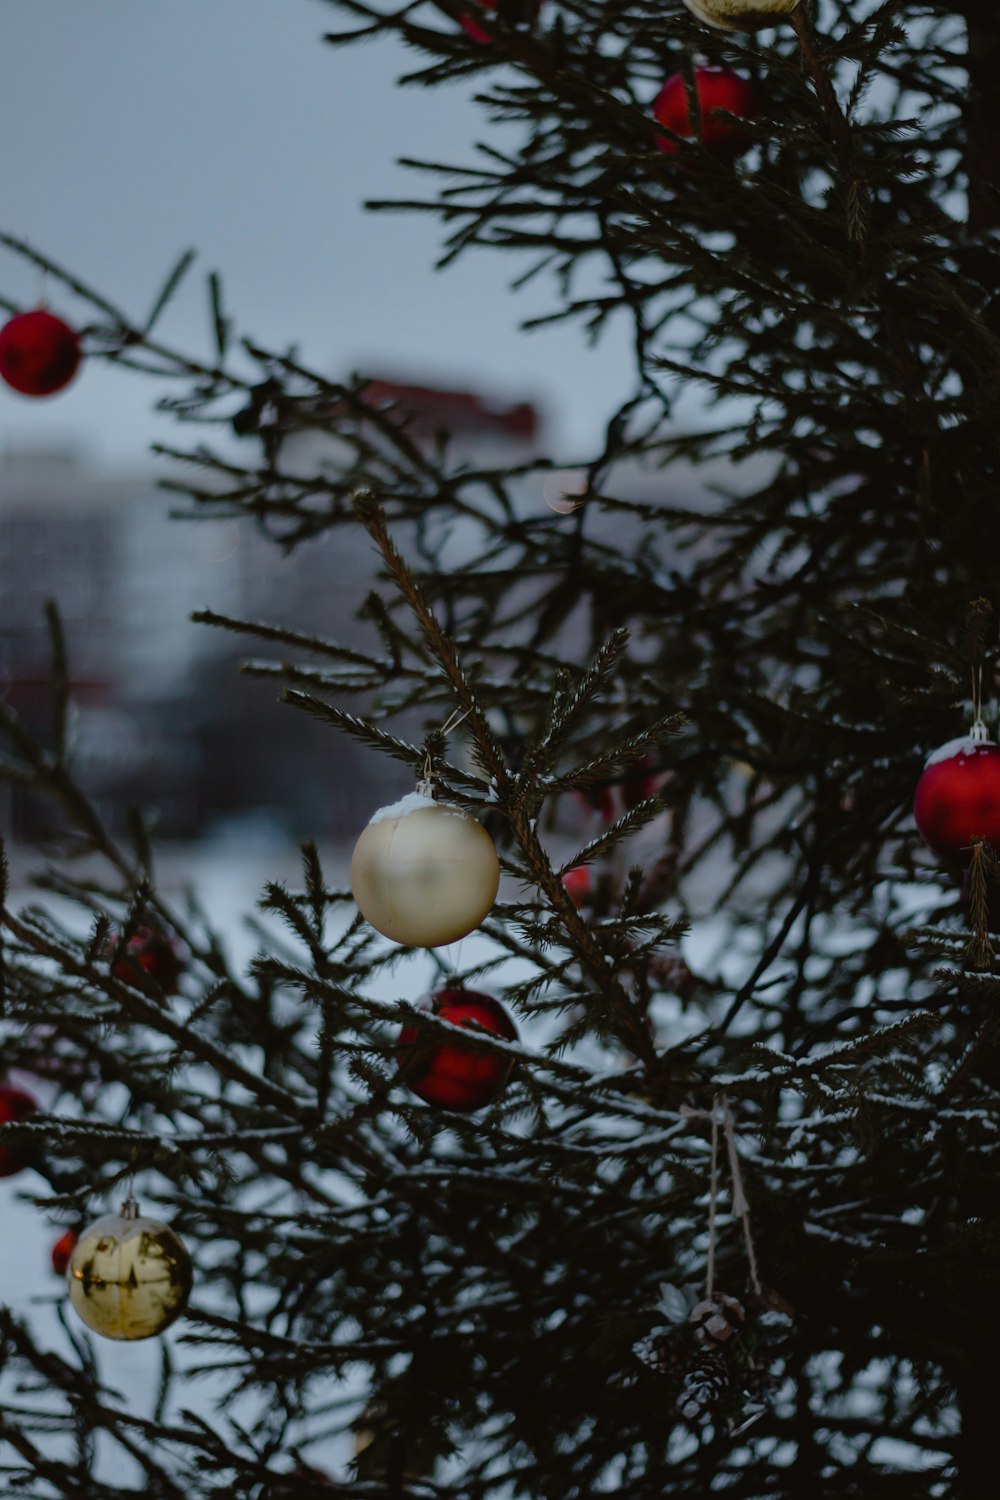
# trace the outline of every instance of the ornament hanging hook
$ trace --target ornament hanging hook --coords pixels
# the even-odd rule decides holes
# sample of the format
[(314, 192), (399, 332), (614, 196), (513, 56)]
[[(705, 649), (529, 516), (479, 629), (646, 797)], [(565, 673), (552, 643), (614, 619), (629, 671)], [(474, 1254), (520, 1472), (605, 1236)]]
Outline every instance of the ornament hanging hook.
[(429, 734), (424, 749), (424, 755), (421, 770), (417, 782), (417, 792), (422, 796), (433, 797), (435, 782), (434, 760), (435, 750), (440, 748), (448, 735), (464, 721), (471, 711), (470, 708), (454, 710), (439, 729)]
[(416, 788), (418, 794), (425, 797), (432, 798), (434, 789), (434, 775), (432, 754), (429, 748), (425, 748), (423, 761), (420, 773), (417, 779)]
[(134, 1151), (131, 1155), (131, 1161), (125, 1178), (126, 1186), (125, 1200), (122, 1204), (120, 1212), (122, 1218), (131, 1219), (138, 1217), (139, 1213), (139, 1206), (134, 1195), (135, 1173), (135, 1155)]
[(130, 1170), (128, 1174), (125, 1199), (121, 1205), (120, 1214), (121, 1218), (129, 1220), (139, 1217), (139, 1205), (134, 1196), (134, 1171)]
[(988, 740), (989, 734), (986, 726), (982, 718), (982, 699), (983, 667), (981, 663), (974, 663), (971, 669), (972, 677), (972, 700), (974, 720), (970, 732), (970, 736), (974, 741), (983, 742)]

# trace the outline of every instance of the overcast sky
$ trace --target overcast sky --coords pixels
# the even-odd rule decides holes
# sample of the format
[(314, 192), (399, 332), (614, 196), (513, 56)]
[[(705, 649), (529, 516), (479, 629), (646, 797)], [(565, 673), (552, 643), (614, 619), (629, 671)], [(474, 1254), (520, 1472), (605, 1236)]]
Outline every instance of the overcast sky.
[[(362, 199), (419, 192), (420, 179), (395, 165), (402, 153), (467, 162), (486, 129), (462, 87), (399, 90), (394, 79), (415, 57), (388, 41), (340, 51), (321, 40), (340, 21), (335, 7), (311, 0), (3, 0), (0, 57), (0, 228), (25, 237), (140, 318), (179, 251), (197, 246), (200, 266), (223, 271), (228, 303), (244, 331), (274, 347), (297, 341), (307, 361), (338, 376), (356, 367), (473, 386), (511, 399), (540, 398), (550, 411), (560, 451), (596, 446), (602, 424), (628, 384), (625, 329), (590, 353), (578, 328), (521, 336), (518, 320), (551, 305), (547, 286), (511, 295), (514, 261), (483, 252), (441, 274), (432, 270), (441, 230), (430, 218), (365, 214)], [(139, 460), (152, 439), (176, 440), (170, 421), (153, 413), (155, 385), (93, 361), (65, 395), (33, 402), (0, 386), (0, 447), (79, 439), (99, 461)], [(193, 279), (161, 330), (166, 337), (207, 353), (204, 282)], [(39, 277), (0, 251), (0, 287), (13, 298), (37, 299)], [(50, 305), (71, 320), (87, 317), (80, 303), (53, 288)]]

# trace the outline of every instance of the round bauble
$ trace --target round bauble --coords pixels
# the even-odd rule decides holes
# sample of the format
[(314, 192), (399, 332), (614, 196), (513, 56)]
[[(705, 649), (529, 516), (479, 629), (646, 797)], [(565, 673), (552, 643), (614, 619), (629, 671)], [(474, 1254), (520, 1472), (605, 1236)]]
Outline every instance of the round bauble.
[(918, 830), (930, 849), (944, 862), (954, 865), (969, 864), (973, 838), (984, 839), (1000, 851), (1000, 746), (990, 741), (971, 735), (948, 742), (929, 757), (916, 789), (913, 811)]
[(589, 867), (585, 865), (573, 866), (562, 875), (561, 881), (574, 906), (578, 908), (588, 904), (593, 894), (594, 886), (593, 879)]
[[(419, 1097), (433, 1105), (456, 1112), (472, 1112), (494, 1101), (505, 1088), (514, 1062), (457, 1041), (439, 1041), (414, 1026), (402, 1027), (397, 1046), (397, 1065), (403, 1081)], [(417, 1006), (456, 1026), (477, 1028), (503, 1039), (516, 1042), (518, 1032), (504, 1007), (494, 997), (478, 992), (458, 989), (439, 991), (419, 1001)]]
[(651, 756), (646, 756), (637, 764), (626, 768), (614, 776), (580, 786), (578, 792), (579, 797), (601, 815), (605, 822), (611, 823), (640, 803), (654, 795), (660, 785), (660, 775)]
[(357, 904), (367, 921), (383, 935), (409, 946), (433, 947), (459, 940), (478, 927), (494, 904), (499, 886), (499, 861), (492, 840), (476, 819), (457, 807), (435, 801), (418, 791), (376, 813), (356, 843), (351, 864), (351, 886)]
[(67, 1273), (70, 1302), (87, 1327), (105, 1337), (117, 1340), (141, 1340), (161, 1333), (185, 1311), (193, 1280), (191, 1259), (180, 1238), (168, 1225), (140, 1215), (137, 1204), (131, 1199), (123, 1205), (121, 1213), (104, 1216), (82, 1232), (72, 1252)]
[[(22, 1121), (37, 1112), (38, 1106), (34, 1098), (25, 1091), (11, 1087), (0, 1087), (0, 1125)], [(35, 1150), (26, 1143), (0, 1144), (0, 1178), (16, 1174), (30, 1164)]]
[[(175, 943), (158, 929), (142, 925), (129, 939), (124, 951), (112, 965), (110, 971), (113, 977), (148, 993), (162, 992), (169, 995), (176, 993), (178, 982), (183, 970), (183, 963)], [(109, 956), (113, 955), (118, 941), (113, 938), (108, 947)]]
[[(481, 45), (489, 45), (494, 39), (478, 25), (471, 14), (459, 17), (462, 28), (471, 39)], [(516, 19), (527, 20), (537, 14), (539, 7), (538, 0), (522, 0)], [(497, 0), (475, 0), (475, 4), (478, 9), (495, 13), (497, 9)]]
[(79, 1237), (78, 1231), (72, 1228), (66, 1230), (54, 1244), (51, 1253), (52, 1267), (55, 1274), (61, 1277), (66, 1276), (72, 1254)]
[(34, 397), (51, 395), (65, 388), (72, 380), (81, 362), (80, 340), (75, 331), (61, 319), (40, 308), (12, 317), (0, 331), (0, 377), (11, 387), (22, 394)]
[[(696, 67), (694, 71), (694, 87), (700, 114), (699, 141), (705, 149), (720, 157), (734, 157), (751, 143), (747, 129), (729, 115), (749, 121), (756, 115), (755, 95), (750, 82), (728, 68)], [(655, 119), (679, 136), (690, 138), (695, 135), (684, 74), (676, 73), (667, 80), (653, 104), (652, 112)], [(666, 154), (677, 151), (676, 142), (660, 136), (657, 143)]]
[(431, 1424), (409, 1422), (401, 1412), (375, 1400), (365, 1410), (355, 1431), (354, 1453), (356, 1474), (359, 1481), (370, 1484), (379, 1481), (388, 1485), (378, 1493), (403, 1497), (412, 1495), (409, 1485), (425, 1480), (433, 1473), (436, 1464), (438, 1435)]
[(798, 8), (799, 0), (684, 0), (685, 5), (700, 20), (724, 30), (751, 30), (776, 25)]

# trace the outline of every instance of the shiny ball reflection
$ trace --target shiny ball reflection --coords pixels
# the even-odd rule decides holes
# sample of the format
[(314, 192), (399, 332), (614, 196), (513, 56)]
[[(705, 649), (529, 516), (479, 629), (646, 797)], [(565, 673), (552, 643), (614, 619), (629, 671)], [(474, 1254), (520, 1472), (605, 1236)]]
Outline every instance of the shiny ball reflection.
[(67, 1274), (70, 1301), (81, 1319), (93, 1332), (114, 1340), (141, 1340), (161, 1333), (185, 1311), (193, 1280), (191, 1257), (177, 1234), (167, 1225), (139, 1214), (137, 1205), (130, 1199), (119, 1214), (109, 1214), (99, 1219), (81, 1233), (70, 1258)]

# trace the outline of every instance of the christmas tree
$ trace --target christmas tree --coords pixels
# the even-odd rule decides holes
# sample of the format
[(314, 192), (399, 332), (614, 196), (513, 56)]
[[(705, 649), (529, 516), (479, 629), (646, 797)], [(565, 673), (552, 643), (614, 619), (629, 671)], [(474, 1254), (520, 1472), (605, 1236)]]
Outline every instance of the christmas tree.
[[(28, 1308), (1, 1310), (6, 1396), (0, 1427), (8, 1492), (43, 1497), (538, 1497), (993, 1496), (991, 1298), (1000, 1291), (995, 846), (1000, 840), (996, 694), (998, 281), (1000, 18), (976, 0), (669, 0), (669, 4), (445, 0), (402, 7), (338, 0), (336, 45), (396, 33), (418, 58), (408, 82), (434, 87), (474, 74), (485, 140), (472, 165), (417, 163), (427, 195), (400, 206), (440, 217), (447, 261), (489, 246), (552, 286), (552, 319), (576, 320), (593, 336), (626, 319), (635, 345), (634, 389), (571, 476), (541, 458), (511, 469), (468, 462), (369, 379), (338, 381), (240, 337), (212, 278), (212, 352), (177, 349), (161, 330), (187, 256), (141, 319), (13, 235), (2, 243), (46, 271), (60, 317), (7, 301), (0, 374), (26, 396), (44, 396), (102, 357), (171, 386), (163, 406), (205, 436), (176, 449), (189, 511), (257, 527), (291, 557), (322, 535), (371, 537), (366, 648), (206, 608), (199, 618), (244, 643), (263, 697), (279, 687), (294, 735), (298, 710), (402, 768), (407, 792), (390, 808), (360, 807), (351, 881), (333, 879), (307, 843), (298, 886), (268, 885), (256, 959), (235, 971), (209, 915), (163, 896), (145, 818), (110, 827), (74, 766), (68, 732), (73, 647), (52, 607), (51, 715), (40, 735), (0, 703), (4, 778), (50, 804), (52, 836), (30, 894), (3, 898), (4, 1066), (55, 1086), (47, 1113), (10, 1085), (1, 1095), (0, 1172), (35, 1167), (25, 1191), (70, 1238), (63, 1342), (38, 1338)], [(108, 1343), (162, 1335), (162, 1382), (155, 1411), (133, 1409)], [(327, 1476), (314, 1454), (333, 1433), (350, 1433), (354, 1460)], [(240, 436), (242, 462), (215, 440), (221, 427)], [(192, 1411), (205, 1371), (219, 1400)]]

